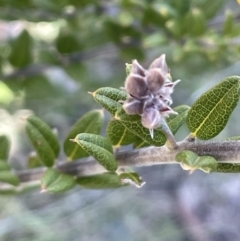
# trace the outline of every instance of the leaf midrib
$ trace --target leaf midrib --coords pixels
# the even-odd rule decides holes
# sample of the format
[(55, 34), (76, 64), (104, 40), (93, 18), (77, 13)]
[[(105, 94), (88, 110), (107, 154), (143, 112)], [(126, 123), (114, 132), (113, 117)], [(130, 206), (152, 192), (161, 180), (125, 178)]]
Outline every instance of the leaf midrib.
[(230, 91), (227, 91), (217, 104), (215, 106), (209, 113), (200, 125), (195, 131), (196, 132), (190, 133), (196, 136), (197, 133), (205, 123), (206, 121), (212, 113), (224, 99), (224, 98), (227, 94), (228, 93), (235, 87), (235, 84), (238, 84), (239, 81), (236, 81), (238, 82), (234, 84), (229, 90)]
[[(71, 154), (68, 158), (68, 160), (73, 160), (73, 158), (77, 151), (79, 147), (79, 145), (75, 145), (75, 146)], [(96, 119), (92, 119), (89, 124), (85, 130), (86, 131), (81, 133), (89, 133), (87, 132), (90, 128), (90, 127), (95, 120)], [(85, 151), (85, 150), (81, 147), (84, 151)], [(80, 132), (79, 134), (81, 134)]]
[[(41, 132), (39, 130), (37, 127), (38, 126), (35, 126), (30, 120), (28, 123), (33, 126), (42, 137), (53, 154), (56, 160), (56, 156), (57, 157), (54, 150), (51, 145), (51, 143), (47, 140), (49, 139), (46, 139), (45, 135)], [(37, 152), (38, 154), (38, 150), (36, 150)]]

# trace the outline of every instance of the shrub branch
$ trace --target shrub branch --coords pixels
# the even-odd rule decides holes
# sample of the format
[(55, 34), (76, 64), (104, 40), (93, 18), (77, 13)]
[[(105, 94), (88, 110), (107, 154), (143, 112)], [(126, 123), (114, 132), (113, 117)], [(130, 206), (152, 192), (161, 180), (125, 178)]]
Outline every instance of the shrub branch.
[[(177, 149), (171, 150), (166, 146), (158, 147), (152, 147), (154, 146), (128, 151), (120, 151), (115, 153), (115, 157), (117, 161), (120, 169), (128, 166), (135, 167), (141, 167), (154, 165), (169, 164), (180, 164), (174, 160), (177, 153), (183, 150), (189, 150), (194, 152), (198, 155), (201, 156), (205, 155), (214, 157), (218, 162), (225, 163), (240, 163), (240, 141), (226, 141), (216, 142), (212, 141), (202, 142), (193, 142), (193, 139), (190, 138), (176, 144), (178, 145)], [(106, 171), (101, 165), (91, 158), (87, 158), (72, 162), (62, 162), (55, 167), (60, 171), (64, 173), (76, 176), (95, 175), (93, 174), (101, 173)], [(22, 182), (30, 182), (35, 181), (40, 179), (42, 175), (46, 168), (38, 168), (30, 170), (21, 171), (17, 171), (16, 173), (21, 181)]]

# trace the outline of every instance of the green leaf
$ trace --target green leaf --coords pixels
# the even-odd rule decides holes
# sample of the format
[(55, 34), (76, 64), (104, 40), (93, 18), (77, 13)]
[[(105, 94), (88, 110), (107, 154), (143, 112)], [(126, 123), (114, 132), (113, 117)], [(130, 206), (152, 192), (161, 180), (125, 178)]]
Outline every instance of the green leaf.
[(8, 137), (4, 135), (0, 135), (0, 160), (4, 160), (7, 161), (9, 155), (10, 147), (10, 141)]
[(104, 115), (102, 110), (92, 110), (84, 115), (73, 125), (68, 134), (65, 140), (64, 145), (64, 151), (68, 158), (68, 160), (72, 160), (77, 159), (88, 156), (90, 155), (80, 146), (70, 141), (70, 139), (74, 139), (77, 135), (81, 133), (85, 133), (100, 134), (101, 129), (104, 121)]
[(182, 36), (183, 34), (183, 26), (182, 28), (183, 24), (177, 19), (171, 19), (167, 21), (165, 27), (166, 25), (166, 29), (175, 37), (178, 38)]
[(126, 63), (126, 75), (128, 76), (130, 73), (132, 68), (132, 64), (130, 64)]
[[(126, 145), (134, 143), (135, 148), (139, 148), (144, 146), (151, 145), (162, 146), (166, 141), (165, 135), (161, 132), (161, 128), (154, 130), (154, 139), (152, 139), (149, 133), (149, 130), (142, 126), (141, 119), (140, 115), (127, 115), (120, 104), (112, 113), (113, 115), (115, 112), (115, 120), (110, 121), (108, 125), (107, 130), (108, 135), (112, 142), (116, 146)], [(188, 111), (190, 107), (185, 105), (181, 105), (173, 109), (180, 114), (176, 116), (170, 116), (167, 120), (169, 126), (173, 133), (175, 134), (177, 131), (185, 121)]]
[[(9, 5), (11, 2), (11, 7), (15, 8), (16, 10), (16, 8), (20, 10), (21, 8), (21, 11), (23, 7), (32, 7), (32, 5), (31, 0), (23, 0), (21, 1), (13, 0), (10, 2), (8, 0), (1, 0), (0, 2), (0, 6), (3, 7), (3, 6), (5, 7), (9, 7)], [(10, 11), (5, 11), (8, 12)]]
[(20, 181), (18, 177), (9, 170), (1, 170), (0, 173), (0, 181), (6, 183), (16, 186), (19, 185)]
[(198, 36), (204, 33), (204, 32), (206, 28), (206, 21), (205, 16), (203, 11), (197, 8), (192, 8), (186, 15), (184, 21), (185, 32), (188, 33), (189, 33), (193, 36)]
[(81, 187), (89, 189), (100, 189), (117, 188), (129, 185), (127, 184), (123, 184), (120, 177), (115, 173), (111, 172), (106, 173), (89, 176), (78, 177), (76, 181)]
[(10, 167), (8, 163), (4, 160), (0, 160), (0, 172), (3, 171), (10, 170)]
[(142, 139), (139, 137), (137, 137), (139, 138), (135, 140), (133, 144), (133, 147), (134, 149), (146, 147), (152, 145), (146, 142)]
[(214, 137), (222, 131), (226, 124), (232, 112), (236, 106), (238, 102), (239, 98), (239, 89), (240, 76), (233, 76), (226, 79), (205, 93), (194, 103), (192, 107), (189, 111), (187, 118), (187, 123), (188, 127), (192, 133), (192, 135), (200, 139), (206, 140)]
[(229, 173), (240, 173), (240, 164), (236, 163), (218, 163), (216, 171), (215, 169), (214, 172)]
[(189, 109), (190, 109), (190, 107), (186, 105), (181, 105), (174, 108), (172, 109), (178, 113), (178, 115), (170, 115), (167, 119), (166, 117), (166, 121), (173, 134), (177, 134), (176, 133), (181, 126), (185, 123)]
[(135, 186), (139, 188), (143, 186), (145, 183), (145, 181), (144, 183), (138, 173), (134, 172), (125, 172), (127, 173), (122, 173), (118, 176), (120, 177), (122, 183), (135, 185)]
[[(121, 106), (117, 111), (115, 115), (115, 118), (121, 122), (128, 130), (129, 131), (143, 140), (145, 142), (139, 141), (141, 140), (136, 140), (136, 143), (142, 143), (141, 146), (147, 146), (147, 143), (158, 146), (164, 145), (165, 141), (166, 143), (166, 138), (164, 134), (162, 133), (161, 128), (158, 128), (154, 130), (154, 138), (153, 140), (149, 134), (149, 130), (142, 126), (141, 122), (141, 118), (140, 115), (127, 115)], [(168, 118), (166, 120), (169, 127), (173, 133), (174, 134), (176, 133), (178, 129), (182, 126), (186, 119), (187, 114), (190, 108), (191, 107), (189, 107), (185, 105), (180, 105), (182, 106), (175, 107), (174, 110), (180, 114), (176, 115), (172, 115)]]
[(234, 23), (234, 18), (233, 14), (231, 10), (227, 10), (225, 13), (225, 20), (223, 26), (223, 31), (224, 35), (231, 35), (232, 31), (233, 31)]
[(15, 78), (15, 81), (18, 85), (14, 87), (13, 85), (14, 90), (15, 89), (19, 89), (24, 90), (24, 94), (25, 104), (28, 108), (33, 109), (39, 108), (42, 106), (44, 106), (45, 113), (49, 112), (47, 111), (52, 111), (54, 107), (53, 106), (57, 105), (58, 99), (61, 95), (59, 92), (60, 88), (56, 86), (56, 84), (51, 83), (47, 77), (42, 75), (36, 75), (32, 76), (27, 77), (20, 83), (19, 84)]
[(88, 153), (96, 159), (106, 170), (111, 171), (116, 171), (117, 167), (118, 167), (117, 163), (113, 154), (113, 151), (111, 143), (107, 138), (98, 135), (92, 134), (83, 133), (78, 135), (77, 135), (75, 139), (73, 140), (78, 144)]
[(149, 4), (144, 10), (144, 13), (142, 19), (144, 25), (149, 25), (153, 24), (161, 28), (164, 28), (166, 20), (167, 20), (166, 17), (169, 17), (161, 14), (161, 12), (156, 9)]
[[(161, 132), (161, 128), (155, 129), (154, 132), (154, 138), (153, 140), (149, 134), (149, 130), (143, 127), (141, 123), (141, 119), (140, 115), (127, 115), (121, 106), (117, 111), (115, 115), (116, 120), (110, 122), (108, 128), (107, 132), (114, 146), (115, 145), (125, 145), (129, 144), (134, 143), (134, 146), (138, 148), (149, 145), (153, 145), (160, 146), (164, 144), (166, 140), (165, 135)], [(166, 119), (167, 123), (174, 135), (185, 121), (188, 112), (190, 107), (183, 105), (174, 108), (175, 111), (179, 113), (178, 115), (172, 115)]]
[(140, 138), (130, 132), (119, 120), (117, 120), (114, 119), (110, 121), (107, 126), (107, 135), (111, 141), (113, 146), (117, 147), (131, 144), (135, 142), (135, 141), (139, 139)]
[(200, 8), (204, 13), (205, 17), (209, 19), (216, 15), (218, 12), (223, 6), (225, 2), (225, 0), (210, 0), (212, 1), (206, 0), (201, 0), (199, 1), (195, 1), (195, 5)]
[[(140, 61), (144, 59), (144, 54), (143, 50), (139, 46), (129, 45), (125, 45), (125, 46), (121, 48), (120, 55), (121, 58), (126, 59), (138, 59)], [(132, 41), (134, 41), (133, 38)]]
[(166, 140), (166, 138), (160, 128), (155, 129), (154, 132), (154, 136), (153, 140), (151, 136), (148, 128), (143, 127), (140, 120), (135, 122), (121, 120), (121, 122), (129, 131), (151, 145), (157, 146), (161, 146), (165, 144)]
[(107, 134), (113, 145), (116, 147), (132, 144), (134, 148), (139, 148), (147, 146), (151, 145), (150, 144), (145, 142), (145, 141), (138, 136), (133, 134), (132, 132), (121, 123), (121, 121), (113, 119), (108, 123), (107, 130)]
[[(9, 88), (7, 84), (2, 81), (0, 83), (0, 102), (1, 106), (3, 105), (7, 105), (13, 101), (15, 96), (14, 97), (14, 92)], [(2, 60), (0, 57), (0, 74), (1, 72), (1, 68)], [(5, 48), (2, 46), (0, 46), (0, 54), (2, 50), (1, 47)]]
[(16, 189), (13, 187), (11, 188), (3, 189), (2, 191), (0, 188), (0, 195), (8, 195), (6, 196), (10, 195), (13, 195), (17, 193)]
[(170, 0), (172, 1), (168, 1), (171, 6), (172, 4), (172, 8), (173, 6), (174, 8), (178, 13), (179, 14), (182, 16), (183, 16), (188, 12), (191, 7), (191, 0), (180, 0), (176, 1), (174, 0)]
[(191, 151), (186, 150), (179, 152), (176, 156), (176, 161), (179, 162), (180, 162), (180, 164), (184, 170), (190, 170), (191, 172), (197, 169), (199, 169), (203, 171), (204, 172), (208, 173), (212, 171), (215, 171), (217, 168), (218, 163), (217, 162), (213, 157), (209, 156), (199, 156), (193, 152)]
[(43, 193), (45, 191), (52, 193), (63, 192), (71, 189), (75, 186), (76, 182), (75, 178), (72, 176), (65, 174), (61, 173), (55, 169), (51, 168), (48, 168), (43, 175), (41, 181), (41, 185)]
[(79, 40), (78, 40), (75, 35), (68, 33), (60, 33), (60, 34), (56, 40), (56, 46), (57, 50), (61, 53), (66, 54), (79, 51), (82, 49), (82, 45), (81, 47)]
[(31, 169), (43, 166), (43, 163), (42, 163), (40, 158), (34, 153), (35, 154), (31, 154), (28, 159), (27, 163), (28, 167), (28, 169)]
[(130, 115), (126, 114), (121, 105), (116, 112), (114, 118), (120, 121), (122, 125), (123, 125), (133, 134), (151, 145), (158, 146), (162, 146), (166, 142), (166, 138), (162, 131), (161, 132), (161, 128), (158, 128), (154, 130), (154, 138), (153, 140), (148, 129), (142, 126), (141, 122), (141, 118), (140, 115)]
[(31, 58), (32, 60), (31, 53), (31, 38), (28, 32), (29, 31), (23, 30), (17, 38), (13, 43), (12, 46), (11, 53), (8, 60), (14, 67), (23, 67), (31, 63)]
[(58, 56), (55, 51), (57, 50), (53, 49), (55, 50), (44, 49), (40, 49), (42, 50), (38, 52), (36, 56), (37, 61), (41, 63), (47, 63), (53, 65), (58, 65), (60, 61), (58, 58)]
[(91, 6), (98, 3), (98, 1), (96, 0), (80, 0), (82, 1), (76, 0), (69, 0), (68, 3), (70, 5), (72, 5), (79, 8), (80, 7), (84, 7), (88, 5), (92, 5)]
[[(141, 34), (138, 29), (133, 27), (134, 26), (123, 26), (117, 22), (113, 21), (109, 19), (110, 20), (105, 20), (104, 26), (105, 30), (105, 31), (110, 39), (115, 42), (115, 43), (120, 44), (122, 43), (122, 39), (127, 35), (130, 40), (134, 39), (142, 37), (141, 36)], [(133, 48), (135, 47), (133, 46), (132, 46)]]
[(56, 137), (49, 126), (43, 121), (37, 117), (33, 115), (30, 115), (26, 120), (26, 131), (31, 142), (34, 148), (44, 165), (49, 167), (53, 165), (54, 165), (55, 160), (59, 154), (60, 148), (58, 141)]
[(127, 114), (123, 108), (122, 109), (122, 105), (121, 105), (116, 112), (114, 118), (119, 119), (117, 120), (125, 121), (134, 122), (141, 121), (141, 116), (137, 114), (131, 115)]
[(104, 87), (102, 88), (101, 88), (92, 93), (93, 96), (96, 102), (97, 102), (114, 116), (117, 111), (117, 110), (121, 108), (121, 104), (118, 102), (126, 100), (127, 96), (126, 92), (124, 91), (113, 88), (108, 87)]

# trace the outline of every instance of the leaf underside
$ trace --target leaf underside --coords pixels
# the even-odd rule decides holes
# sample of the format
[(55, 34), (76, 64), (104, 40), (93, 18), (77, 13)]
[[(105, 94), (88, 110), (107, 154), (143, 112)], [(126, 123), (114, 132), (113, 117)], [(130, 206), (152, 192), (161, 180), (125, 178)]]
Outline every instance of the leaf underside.
[(188, 150), (185, 150), (178, 153), (177, 153), (176, 157), (176, 161), (180, 163), (183, 169), (186, 170), (194, 171), (195, 169), (199, 169), (207, 173), (208, 173), (217, 169), (217, 162), (213, 157), (209, 156), (199, 156), (193, 152)]
[(8, 137), (4, 135), (0, 135), (0, 160), (4, 160), (7, 161), (9, 155), (10, 145), (10, 141)]
[(91, 189), (100, 189), (117, 188), (122, 187), (127, 185), (122, 184), (121, 179), (116, 173), (112, 172), (108, 172), (108, 173), (99, 174), (90, 176), (81, 177), (77, 178), (76, 182), (82, 187), (84, 188)]
[(66, 174), (61, 173), (57, 170), (52, 168), (48, 168), (45, 172), (42, 177), (41, 182), (42, 191), (45, 191), (53, 193), (62, 192), (72, 189), (75, 186), (76, 182), (74, 177)]

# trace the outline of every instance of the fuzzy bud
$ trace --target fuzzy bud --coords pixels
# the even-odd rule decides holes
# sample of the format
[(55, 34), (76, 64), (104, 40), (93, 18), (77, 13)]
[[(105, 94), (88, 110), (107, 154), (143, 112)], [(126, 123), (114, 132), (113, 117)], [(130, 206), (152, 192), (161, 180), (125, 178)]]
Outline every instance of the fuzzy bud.
[(159, 94), (160, 97), (164, 102), (169, 103), (170, 106), (172, 103), (171, 94), (173, 93), (175, 85), (179, 83), (180, 81), (181, 80), (177, 80), (173, 82), (167, 82), (158, 94)]
[(127, 78), (125, 84), (125, 88), (128, 94), (133, 97), (140, 99), (146, 96), (148, 90), (146, 82), (145, 77), (143, 77), (139, 75), (134, 74), (130, 74)]
[(133, 60), (132, 65), (131, 73), (134, 74), (141, 75), (139, 76), (145, 77), (146, 73), (146, 70), (139, 64), (137, 60)]
[(158, 94), (160, 89), (162, 88), (165, 82), (165, 80), (162, 72), (161, 69), (153, 68), (154, 69), (150, 69), (147, 75), (147, 85), (150, 92), (154, 95)]
[(138, 100), (134, 98), (131, 98), (131, 97), (124, 102), (123, 107), (123, 108), (127, 114), (131, 115), (138, 114), (142, 114), (143, 112), (143, 108), (144, 104), (143, 102)]
[(164, 117), (168, 117), (170, 115), (168, 114), (173, 114), (178, 115), (178, 113), (176, 112), (168, 106), (166, 106), (161, 108), (160, 107), (159, 111), (163, 118)]
[(170, 72), (169, 71), (166, 61), (166, 56), (167, 55), (163, 54), (161, 56), (153, 61), (149, 67), (149, 70), (154, 68), (158, 68), (162, 70), (164, 74), (165, 75), (166, 75)]
[(148, 108), (146, 109), (145, 109), (141, 117), (141, 122), (144, 127), (149, 129), (151, 137), (153, 138), (154, 136), (154, 129), (160, 126), (161, 120), (162, 118), (158, 110), (154, 108)]
[(172, 110), (170, 106), (172, 102), (171, 94), (173, 93), (175, 85), (181, 80), (179, 80), (172, 82), (168, 67), (166, 61), (166, 57), (164, 53), (160, 57), (153, 61), (148, 70), (145, 70), (135, 59), (132, 63), (132, 67), (130, 73), (127, 78), (125, 82), (125, 89), (128, 95), (127, 100), (123, 102), (123, 108), (127, 114), (133, 115), (137, 114), (141, 115), (141, 122), (143, 126), (149, 129), (151, 137), (153, 138), (153, 130), (161, 125), (162, 119), (170, 114), (179, 114)]
[(146, 109), (145, 109), (141, 117), (141, 121), (143, 126), (149, 129), (153, 129), (158, 127), (160, 123), (161, 120), (161, 116), (158, 110), (154, 108), (148, 108)]

